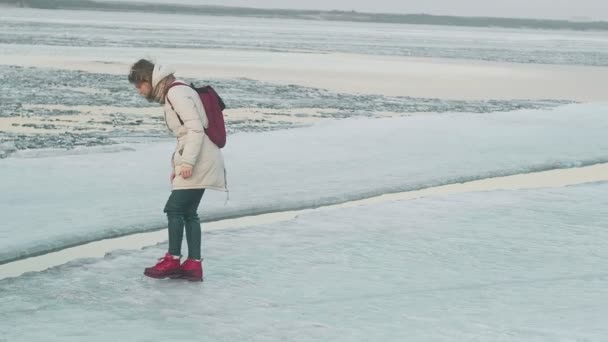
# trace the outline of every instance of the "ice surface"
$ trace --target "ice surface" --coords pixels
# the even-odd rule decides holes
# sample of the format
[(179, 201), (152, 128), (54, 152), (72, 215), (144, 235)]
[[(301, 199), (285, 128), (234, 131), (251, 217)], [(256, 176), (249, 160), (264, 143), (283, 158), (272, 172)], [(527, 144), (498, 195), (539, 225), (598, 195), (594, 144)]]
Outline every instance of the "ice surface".
[(608, 65), (608, 41), (605, 32), (556, 30), (543, 30), (482, 28), (316, 21), (252, 18), (194, 16), (145, 13), (127, 13), (80, 11), (52, 11), (25, 9), (3, 9), (0, 15), (0, 44), (96, 47), (134, 47), (141, 50), (153, 48), (226, 49), (273, 51), (291, 51), (355, 53), (400, 56), (433, 57), (529, 63), (596, 65)]
[[(469, 180), (556, 168), (607, 162), (608, 146), (605, 136), (608, 126), (605, 104), (563, 106), (551, 111), (527, 111), (487, 114), (448, 114), (382, 119), (356, 119), (322, 123), (312, 127), (258, 134), (250, 133), (230, 136), (225, 152), (231, 199), (226, 207), (224, 194), (216, 192), (206, 194), (201, 206), (202, 217), (206, 220), (274, 211), (313, 207), (363, 198), (384, 193), (397, 192)], [(136, 151), (36, 158), (11, 158), (0, 160), (0, 262), (11, 260), (93, 240), (164, 227), (163, 207), (170, 190), (168, 175), (173, 142), (131, 146)]]
[(608, 304), (608, 230), (608, 183), (551, 189), (475, 193), (387, 203), (304, 215), (285, 223), (204, 233), (205, 283), (146, 279), (141, 271), (166, 250), (166, 244), (135, 252), (116, 251), (102, 259), (79, 260), (47, 271), (0, 281), (0, 338), (9, 341), (106, 341), (117, 340), (140, 341), (438, 341), (603, 341), (608, 334), (605, 322)]

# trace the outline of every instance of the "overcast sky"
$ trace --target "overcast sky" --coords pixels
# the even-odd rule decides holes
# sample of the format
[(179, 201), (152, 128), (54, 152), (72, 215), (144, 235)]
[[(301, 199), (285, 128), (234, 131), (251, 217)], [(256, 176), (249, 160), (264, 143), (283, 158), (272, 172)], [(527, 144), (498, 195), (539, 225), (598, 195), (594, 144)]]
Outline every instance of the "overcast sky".
[(526, 17), (531, 18), (574, 19), (578, 17), (585, 17), (595, 20), (608, 20), (608, 0), (130, 0), (164, 3), (210, 4), (217, 5), (268, 8), (313, 9), (329, 10), (334, 9), (394, 13), (422, 13), (467, 16)]

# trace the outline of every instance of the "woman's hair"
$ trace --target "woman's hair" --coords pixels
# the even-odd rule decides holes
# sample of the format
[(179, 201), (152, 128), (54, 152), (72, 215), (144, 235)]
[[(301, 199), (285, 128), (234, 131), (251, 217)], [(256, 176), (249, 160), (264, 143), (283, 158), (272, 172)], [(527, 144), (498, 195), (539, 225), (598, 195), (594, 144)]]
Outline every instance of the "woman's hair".
[(148, 82), (152, 83), (152, 79), (154, 67), (154, 63), (148, 60), (144, 59), (140, 59), (140, 60), (133, 64), (130, 71), (128, 78), (129, 82), (133, 84), (137, 84), (141, 82)]

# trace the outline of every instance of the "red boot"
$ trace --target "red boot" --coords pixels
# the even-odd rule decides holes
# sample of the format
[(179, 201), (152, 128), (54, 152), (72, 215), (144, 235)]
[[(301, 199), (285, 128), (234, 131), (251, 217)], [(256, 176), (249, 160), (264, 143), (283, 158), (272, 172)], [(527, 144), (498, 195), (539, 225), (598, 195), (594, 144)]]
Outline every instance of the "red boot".
[(188, 258), (181, 266), (179, 274), (179, 278), (184, 279), (191, 281), (203, 281), (203, 277), (202, 260), (197, 260)]
[(149, 277), (154, 278), (160, 279), (172, 276), (180, 272), (180, 258), (174, 258), (170, 253), (166, 253), (164, 257), (159, 259), (159, 262), (155, 266), (151, 267), (145, 269), (144, 274)]

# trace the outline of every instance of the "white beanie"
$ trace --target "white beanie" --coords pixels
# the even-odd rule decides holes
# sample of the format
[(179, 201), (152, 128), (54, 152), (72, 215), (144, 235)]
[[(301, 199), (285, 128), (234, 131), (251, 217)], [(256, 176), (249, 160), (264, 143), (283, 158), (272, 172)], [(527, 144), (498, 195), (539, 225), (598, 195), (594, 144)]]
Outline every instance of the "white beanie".
[(175, 73), (175, 69), (173, 66), (167, 65), (155, 64), (155, 66), (153, 70), (152, 79), (152, 87), (154, 88), (158, 85), (161, 80), (170, 75)]

